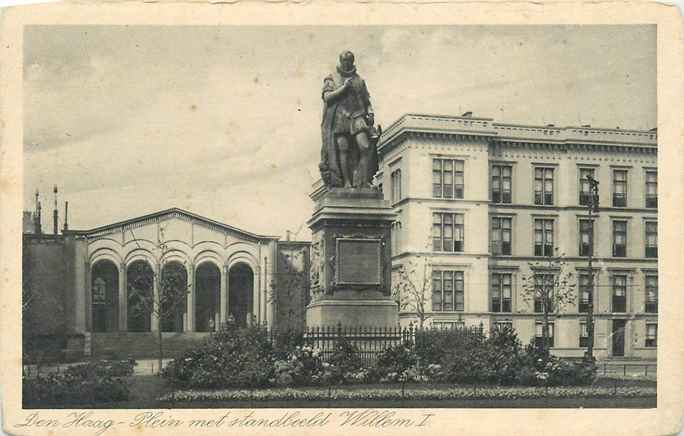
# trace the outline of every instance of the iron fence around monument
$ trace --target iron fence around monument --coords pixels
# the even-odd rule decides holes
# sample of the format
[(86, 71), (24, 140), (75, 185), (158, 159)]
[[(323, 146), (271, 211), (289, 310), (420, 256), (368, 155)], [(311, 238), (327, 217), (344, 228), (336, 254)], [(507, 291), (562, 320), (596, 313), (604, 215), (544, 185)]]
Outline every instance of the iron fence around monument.
[(458, 326), (442, 327), (431, 326), (422, 328), (412, 325), (401, 327), (379, 327), (347, 326), (338, 325), (336, 326), (320, 326), (310, 327), (297, 331), (280, 331), (270, 330), (269, 335), (274, 344), (283, 346), (288, 344), (295, 345), (308, 346), (318, 350), (323, 361), (329, 361), (341, 343), (345, 341), (351, 345), (352, 353), (367, 365), (372, 365), (386, 349), (403, 344), (410, 348), (433, 343), (441, 336), (452, 335), (456, 333), (465, 337), (470, 337), (476, 340), (484, 339), (482, 325), (469, 327)]

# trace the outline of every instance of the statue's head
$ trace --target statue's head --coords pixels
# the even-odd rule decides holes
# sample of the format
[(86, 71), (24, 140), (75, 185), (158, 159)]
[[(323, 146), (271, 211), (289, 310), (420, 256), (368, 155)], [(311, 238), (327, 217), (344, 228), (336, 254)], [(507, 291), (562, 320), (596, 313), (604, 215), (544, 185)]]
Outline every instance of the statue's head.
[(347, 72), (351, 72), (355, 70), (354, 64), (354, 60), (355, 60), (353, 52), (347, 50), (342, 52), (339, 57), (339, 65), (342, 71)]

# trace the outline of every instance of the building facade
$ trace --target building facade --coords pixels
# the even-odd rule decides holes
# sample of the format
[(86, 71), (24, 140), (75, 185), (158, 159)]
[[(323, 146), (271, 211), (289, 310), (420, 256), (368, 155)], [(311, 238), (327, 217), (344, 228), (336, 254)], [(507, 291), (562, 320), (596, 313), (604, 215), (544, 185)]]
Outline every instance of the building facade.
[[(231, 318), (240, 325), (301, 326), (304, 320), (302, 307), (307, 305), (308, 283), (299, 281), (298, 277), (308, 277), (308, 242), (280, 241), (274, 236), (258, 235), (176, 208), (138, 217), (88, 230), (67, 230), (46, 234), (41, 231), (39, 207), (36, 213), (24, 213), (23, 264), (24, 291), (31, 303), (27, 307), (25, 333), (43, 339), (44, 348), (75, 349), (75, 354), (107, 351), (117, 355), (145, 356), (154, 353), (156, 333), (161, 329), (168, 341), (171, 354), (197, 342)], [(160, 284), (168, 274), (180, 279), (187, 294), (177, 311), (145, 310), (139, 299), (159, 302)], [(278, 276), (283, 277), (284, 295), (276, 293)]]
[[(524, 281), (570, 272), (575, 282), (574, 299), (551, 316), (550, 334), (553, 354), (571, 357), (583, 356), (587, 339), (586, 311), (591, 300), (594, 307), (595, 333), (595, 355), (600, 358), (655, 358), (657, 342), (658, 275), (657, 270), (657, 132), (581, 127), (532, 126), (497, 123), (488, 118), (419, 115), (407, 114), (395, 122), (383, 134), (379, 148), (381, 163), (377, 180), (398, 216), (392, 231), (393, 269), (413, 265), (419, 287), (426, 283), (424, 319), (435, 325), (511, 325), (525, 344), (542, 336), (541, 309), (524, 291)], [(591, 223), (588, 210), (589, 194), (588, 174), (598, 180), (600, 208)], [(548, 256), (560, 256), (565, 263), (562, 272), (541, 268)], [(401, 324), (417, 321), (415, 305), (400, 313)], [(588, 288), (588, 256), (593, 249), (594, 287)]]

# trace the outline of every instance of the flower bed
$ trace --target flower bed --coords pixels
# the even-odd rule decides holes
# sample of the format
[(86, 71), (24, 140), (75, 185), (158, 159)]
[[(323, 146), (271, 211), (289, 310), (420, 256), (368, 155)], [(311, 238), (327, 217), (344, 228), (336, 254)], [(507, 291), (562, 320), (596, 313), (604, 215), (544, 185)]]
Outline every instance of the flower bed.
[(299, 400), (312, 401), (345, 400), (400, 400), (407, 397), (413, 400), (456, 400), (465, 399), (504, 400), (550, 398), (578, 398), (647, 397), (656, 395), (656, 387), (637, 387), (633, 386), (615, 387), (603, 386), (549, 387), (510, 386), (506, 387), (478, 386), (458, 386), (454, 387), (440, 386), (410, 386), (402, 390), (400, 386), (382, 386), (376, 387), (356, 386), (331, 389), (320, 387), (294, 388), (274, 388), (251, 390), (182, 390), (161, 396), (160, 402), (228, 401), (282, 401)]
[(564, 361), (530, 345), (523, 349), (513, 329), (497, 329), (487, 336), (480, 330), (464, 330), (426, 331), (417, 335), (415, 342), (408, 341), (388, 347), (378, 355), (374, 363), (367, 366), (359, 357), (362, 351), (343, 336), (335, 337), (332, 351), (323, 358), (320, 350), (305, 344), (303, 335), (291, 334), (283, 341), (274, 343), (270, 341), (266, 330), (258, 327), (242, 328), (228, 323), (204, 343), (184, 353), (169, 363), (163, 372), (164, 377), (175, 387), (184, 389), (293, 387), (298, 386), (329, 386), (378, 383), (446, 383), (453, 385), (487, 384), (492, 385), (561, 386), (591, 385), (596, 378), (596, 365), (592, 362), (576, 362)]

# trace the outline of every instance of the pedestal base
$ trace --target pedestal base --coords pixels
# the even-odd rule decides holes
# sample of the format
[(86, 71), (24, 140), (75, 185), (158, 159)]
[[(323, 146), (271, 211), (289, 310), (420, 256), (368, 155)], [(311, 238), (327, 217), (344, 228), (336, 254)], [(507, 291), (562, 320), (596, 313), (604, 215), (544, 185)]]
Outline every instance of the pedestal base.
[(336, 326), (340, 324), (344, 327), (388, 327), (395, 328), (398, 324), (398, 311), (396, 302), (390, 299), (374, 300), (352, 299), (327, 299), (314, 302), (307, 307), (306, 318), (307, 326), (311, 327)]

